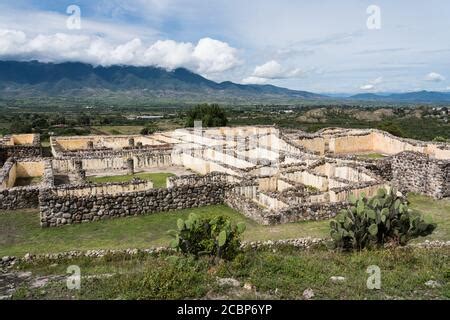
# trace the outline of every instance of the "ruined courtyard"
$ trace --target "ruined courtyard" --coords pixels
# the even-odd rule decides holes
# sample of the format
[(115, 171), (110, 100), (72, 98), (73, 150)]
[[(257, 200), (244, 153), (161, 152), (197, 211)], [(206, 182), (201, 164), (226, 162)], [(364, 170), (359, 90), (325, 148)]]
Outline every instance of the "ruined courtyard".
[[(288, 130), (270, 126), (205, 128), (199, 127), (162, 132), (149, 135), (92, 136), (50, 137), (51, 157), (42, 157), (40, 138), (37, 134), (4, 136), (0, 142), (0, 210), (39, 208), (41, 227), (49, 227), (100, 220), (218, 204), (225, 204), (261, 224), (269, 225), (307, 220), (330, 219), (346, 206), (350, 195), (374, 195), (379, 188), (395, 188), (403, 193), (416, 192), (438, 199), (450, 197), (450, 145), (446, 143), (432, 143), (399, 138), (385, 132), (373, 129), (353, 129), (327, 128), (312, 134), (297, 130)], [(175, 175), (167, 178), (166, 187), (156, 189), (152, 181), (136, 178), (126, 182), (93, 183), (89, 179), (93, 177), (130, 175), (147, 172), (165, 172)]]

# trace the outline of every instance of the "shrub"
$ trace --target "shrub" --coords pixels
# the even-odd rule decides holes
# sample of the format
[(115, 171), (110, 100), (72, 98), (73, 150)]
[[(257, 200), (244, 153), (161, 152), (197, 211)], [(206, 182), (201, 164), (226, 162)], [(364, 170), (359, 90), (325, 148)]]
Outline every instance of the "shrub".
[(446, 138), (442, 136), (437, 136), (431, 141), (436, 142), (447, 142), (450, 141)]
[(240, 236), (245, 230), (245, 223), (240, 223), (233, 225), (228, 218), (221, 216), (208, 219), (201, 219), (192, 213), (186, 221), (180, 218), (177, 222), (178, 231), (172, 230), (168, 233), (174, 238), (171, 242), (171, 247), (175, 248), (185, 254), (191, 254), (197, 257), (201, 255), (208, 255), (215, 258), (219, 258), (227, 260), (231, 260), (236, 256), (239, 251), (240, 245)]
[(154, 134), (158, 130), (157, 126), (153, 125), (149, 125), (141, 129), (140, 134), (143, 135), (149, 135)]
[(432, 233), (437, 225), (426, 223), (419, 214), (411, 211), (406, 200), (398, 196), (396, 192), (392, 190), (388, 192), (384, 189), (379, 189), (375, 197), (368, 199), (363, 195), (358, 198), (351, 196), (349, 200), (351, 204), (349, 208), (342, 210), (330, 224), (330, 234), (334, 242), (334, 246), (339, 249), (348, 250), (354, 249), (359, 250), (367, 247), (382, 246), (385, 244), (400, 245), (405, 245), (412, 239), (422, 236), (426, 236)]

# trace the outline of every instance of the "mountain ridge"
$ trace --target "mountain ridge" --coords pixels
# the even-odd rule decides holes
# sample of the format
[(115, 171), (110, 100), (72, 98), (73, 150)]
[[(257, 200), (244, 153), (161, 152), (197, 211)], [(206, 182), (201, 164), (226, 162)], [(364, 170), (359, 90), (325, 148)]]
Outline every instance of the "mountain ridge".
[(117, 65), (107, 67), (101, 66), (94, 66), (78, 62), (50, 63), (43, 63), (35, 61), (24, 62), (14, 61), (0, 61), (0, 92), (5, 95), (27, 95), (22, 91), (50, 96), (66, 96), (74, 93), (87, 95), (108, 93), (113, 94), (126, 92), (131, 95), (157, 96), (167, 98), (177, 97), (184, 93), (189, 96), (202, 96), (211, 99), (227, 96), (239, 99), (280, 98), (297, 99), (309, 99), (314, 100), (325, 99), (325, 96), (305, 91), (294, 90), (268, 85), (245, 85), (226, 81), (219, 83), (205, 78), (184, 68), (178, 68), (170, 71), (157, 67), (141, 67)]
[(5, 99), (44, 97), (70, 97), (124, 99), (132, 100), (137, 98), (151, 101), (204, 102), (261, 103), (295, 103), (303, 101), (333, 102), (369, 102), (392, 103), (445, 103), (450, 102), (450, 92), (424, 91), (401, 93), (362, 93), (343, 97), (329, 96), (306, 91), (288, 89), (268, 84), (240, 84), (229, 81), (217, 82), (208, 79), (185, 68), (170, 70), (152, 66), (142, 67), (122, 65), (104, 66), (95, 66), (79, 62), (47, 63), (31, 61), (0, 60), (0, 94)]

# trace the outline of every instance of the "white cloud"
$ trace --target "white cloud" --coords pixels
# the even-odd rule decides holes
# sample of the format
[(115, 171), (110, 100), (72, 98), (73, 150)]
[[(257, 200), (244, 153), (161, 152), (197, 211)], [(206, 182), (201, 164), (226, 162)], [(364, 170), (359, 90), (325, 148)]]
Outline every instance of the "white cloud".
[(438, 73), (434, 72), (431, 72), (425, 76), (425, 81), (438, 82), (444, 81), (445, 79), (445, 77)]
[(268, 82), (270, 80), (281, 79), (298, 78), (304, 76), (305, 72), (298, 68), (294, 69), (290, 69), (283, 67), (278, 61), (272, 60), (260, 66), (256, 66), (251, 76), (248, 77), (242, 80), (243, 83), (250, 83), (259, 84)]
[(368, 85), (364, 85), (359, 88), (362, 90), (372, 90), (376, 87), (375, 86), (371, 84), (366, 84)]
[(0, 58), (34, 59), (46, 62), (79, 61), (99, 65), (110, 65), (119, 64), (141, 66), (157, 66), (169, 69), (180, 67), (185, 67), (197, 72), (207, 75), (229, 70), (242, 63), (238, 58), (236, 49), (223, 42), (209, 38), (200, 39), (197, 44), (186, 42), (178, 42), (171, 40), (158, 40), (147, 47), (140, 38), (136, 38), (128, 42), (116, 44), (108, 42), (105, 38), (93, 35), (77, 35), (62, 33), (48, 35), (40, 34), (30, 38), (23, 31), (0, 29)]
[(179, 66), (185, 66), (191, 68), (193, 67), (192, 62), (192, 53), (194, 50), (193, 44), (189, 43), (178, 43), (172, 40), (159, 40), (148, 48), (145, 52), (144, 59), (148, 61), (152, 61), (155, 65), (166, 68), (171, 69), (175, 68)]
[(271, 79), (275, 79), (281, 77), (283, 74), (283, 68), (277, 61), (273, 60), (262, 65), (255, 67), (253, 74), (254, 77)]
[(243, 84), (264, 84), (268, 82), (269, 80), (269, 79), (257, 77), (251, 76), (250, 77), (244, 78), (242, 81)]
[(383, 77), (378, 77), (378, 78), (371, 80), (366, 84), (361, 86), (360, 87), (361, 90), (369, 91), (376, 90), (378, 85), (382, 83), (383, 81)]
[(225, 71), (233, 68), (241, 63), (241, 61), (237, 59), (237, 50), (229, 46), (227, 43), (209, 38), (204, 38), (200, 40), (192, 53), (192, 57), (197, 60), (198, 66), (198, 72), (203, 73), (216, 73)]

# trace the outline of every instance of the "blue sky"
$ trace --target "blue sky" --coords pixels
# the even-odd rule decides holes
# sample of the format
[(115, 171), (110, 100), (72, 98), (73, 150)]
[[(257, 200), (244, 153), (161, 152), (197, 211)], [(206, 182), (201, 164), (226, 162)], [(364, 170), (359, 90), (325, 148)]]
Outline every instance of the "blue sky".
[[(216, 81), (229, 80), (240, 83), (267, 83), (295, 89), (326, 93), (393, 92), (424, 90), (450, 91), (450, 43), (448, 35), (450, 28), (450, 2), (445, 0), (409, 1), (324, 0), (320, 1), (216, 0), (82, 0), (78, 1), (17, 0), (0, 4), (0, 58), (59, 62), (64, 61), (77, 61), (106, 65), (114, 64), (155, 65), (167, 68), (186, 67)], [(78, 5), (81, 10), (81, 29), (68, 29), (66, 23), (69, 16), (66, 12), (68, 5)], [(373, 4), (380, 8), (381, 29), (368, 29), (366, 22), (370, 15), (366, 11)]]

